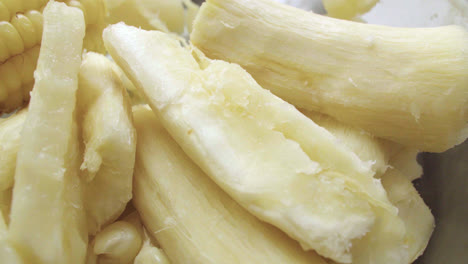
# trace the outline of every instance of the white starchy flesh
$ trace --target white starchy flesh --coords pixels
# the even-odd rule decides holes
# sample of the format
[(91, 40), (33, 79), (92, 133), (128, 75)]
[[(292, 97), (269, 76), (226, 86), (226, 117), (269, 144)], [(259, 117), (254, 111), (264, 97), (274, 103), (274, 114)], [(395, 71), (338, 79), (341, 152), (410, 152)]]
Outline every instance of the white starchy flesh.
[(124, 88), (118, 72), (114, 70), (112, 62), (104, 56), (96, 53), (87, 53), (83, 58), (79, 76), (79, 84), (77, 104), (82, 131), (82, 135), (85, 145), (84, 160), (81, 166), (82, 174), (86, 182), (84, 201), (87, 214), (88, 232), (93, 235), (104, 225), (115, 221), (124, 210), (132, 195), (132, 179), (135, 156), (136, 140), (136, 134), (133, 124), (131, 109), (128, 96)]
[[(401, 218), (397, 215), (391, 214), (384, 210), (377, 210), (375, 224), (369, 233), (360, 240), (354, 242), (352, 251), (353, 255), (353, 263), (377, 263), (381, 264), (386, 263), (390, 264), (395, 263), (409, 263), (406, 238), (407, 232), (404, 224)], [(360, 130), (339, 122), (329, 117), (320, 114), (307, 111), (302, 112), (316, 123), (326, 129), (336, 137), (362, 160), (371, 163), (374, 170), (379, 178), (385, 173), (389, 166), (388, 164), (389, 156), (380, 139), (378, 139)]]
[(123, 86), (127, 92), (130, 99), (131, 104), (134, 105), (143, 104), (145, 101), (144, 96), (137, 90), (135, 86), (132, 82), (126, 75), (124, 71), (113, 61), (111, 61), (113, 69), (117, 73), (119, 77), (122, 81)]
[(185, 17), (184, 13), (183, 0), (105, 0), (106, 2), (109, 23), (117, 23), (122, 21), (129, 25), (140, 27), (147, 30), (159, 30), (167, 32), (170, 31), (178, 33), (182, 33), (184, 30)]
[(327, 15), (333, 17), (343, 19), (353, 19), (370, 11), (380, 0), (322, 0), (323, 5), (326, 11), (327, 11)]
[(125, 221), (117, 221), (107, 226), (100, 232), (96, 236), (94, 242), (94, 252), (98, 257), (98, 264), (124, 264), (131, 263), (137, 255), (142, 245), (142, 237), (134, 225)]
[(164, 252), (160, 249), (152, 245), (149, 241), (150, 240), (146, 240), (143, 246), (138, 254), (135, 259), (134, 264), (169, 264), (171, 263)]
[(191, 42), (205, 53), (208, 57), (238, 63), (250, 73), (261, 86), (299, 107), (326, 114), (340, 121), (365, 130), (378, 137), (384, 138), (422, 151), (441, 152), (464, 141), (468, 135), (468, 91), (468, 33), (460, 27), (454, 26), (435, 28), (394, 28), (335, 19), (315, 14), (267, 0), (208, 0), (199, 11), (191, 37)]
[(386, 149), (382, 148), (381, 140), (360, 129), (347, 125), (325, 115), (315, 112), (305, 110), (301, 110), (301, 112), (314, 121), (318, 125), (326, 129), (336, 137), (343, 144), (352, 150), (361, 160), (370, 164), (372, 169), (376, 173), (375, 177), (380, 177), (387, 170), (388, 166), (389, 156)]
[(126, 218), (135, 226), (141, 229), (141, 233), (143, 238), (143, 244), (137, 256), (135, 257), (134, 264), (171, 264), (167, 256), (162, 249), (158, 248), (155, 243), (151, 242), (151, 237), (149, 236), (147, 231), (142, 225), (141, 220), (137, 212), (131, 214)]
[(134, 203), (149, 233), (157, 239), (172, 263), (177, 264), (191, 263), (198, 264), (209, 264), (222, 263), (226, 264), (249, 263), (327, 263), (314, 253), (302, 251), (298, 244), (273, 227), (262, 222), (250, 214), (227, 195), (205, 174), (189, 158), (171, 137), (151, 110), (143, 106), (139, 106), (134, 109), (135, 124), (138, 132), (137, 157), (135, 171)]
[(434, 228), (434, 218), (431, 212), (418, 193), (407, 176), (394, 169), (389, 169), (382, 177), (382, 181), (385, 188), (387, 190), (390, 201), (398, 208), (400, 217), (402, 218), (407, 230), (407, 244), (410, 261), (413, 261), (422, 254), (428, 243)]
[(26, 116), (27, 110), (23, 110), (6, 119), (0, 123), (0, 192), (2, 192), (12, 187), (13, 185), (16, 163), (17, 152), (18, 152), (21, 142), (21, 132)]
[(0, 259), (1, 263), (10, 264), (26, 264), (23, 259), (23, 258), (9, 240), (8, 235), (8, 228), (6, 222), (5, 215), (0, 212)]
[(389, 165), (399, 171), (406, 176), (412, 181), (418, 178), (420, 178), (423, 173), (423, 170), (420, 164), (418, 163), (417, 158), (419, 151), (413, 148), (407, 148), (391, 142), (386, 142), (385, 147), (390, 155)]
[(10, 211), (15, 170), (17, 153), (21, 143), (21, 132), (26, 116), (27, 110), (25, 109), (7, 118), (0, 123), (0, 197), (0, 211), (5, 217), (5, 222), (9, 224), (9, 215)]
[(118, 24), (106, 29), (104, 35), (105, 44), (110, 53), (139, 89), (143, 90), (152, 107), (162, 118), (163, 124), (188, 155), (219, 185), (238, 202), (256, 216), (278, 227), (300, 242), (305, 249), (314, 249), (325, 256), (344, 262), (350, 262), (352, 257), (349, 251), (353, 240), (363, 236), (372, 226), (374, 218), (374, 209), (383, 208), (396, 215), (396, 209), (388, 201), (384, 190), (379, 181), (375, 180), (369, 164), (363, 162), (326, 130), (318, 126), (290, 105), (263, 89), (240, 66), (220, 61), (204, 61), (201, 69), (189, 50), (180, 47), (179, 42), (160, 32), (149, 32)]
[(44, 26), (41, 50), (35, 75), (35, 84), (29, 108), (22, 132), (20, 149), (18, 153), (9, 230), (9, 236), (21, 253), (27, 257), (27, 263), (81, 263), (85, 260), (87, 241), (86, 223), (81, 194), (82, 188), (79, 173), (80, 154), (78, 140), (78, 134), (75, 113), (76, 91), (78, 87), (78, 73), (81, 62), (82, 42), (85, 30), (83, 14), (79, 9), (68, 7), (64, 4), (51, 1), (44, 10)]

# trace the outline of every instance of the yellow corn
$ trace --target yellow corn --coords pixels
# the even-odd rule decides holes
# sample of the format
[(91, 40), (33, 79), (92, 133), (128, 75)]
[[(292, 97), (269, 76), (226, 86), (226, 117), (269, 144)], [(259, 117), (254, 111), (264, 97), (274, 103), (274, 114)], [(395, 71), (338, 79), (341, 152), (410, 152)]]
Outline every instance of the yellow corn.
[[(34, 71), (36, 67), (42, 35), (43, 25), (43, 21), (42, 10), (38, 12), (49, 0), (0, 0), (0, 113), (11, 111), (21, 106), (29, 100), (29, 94), (34, 84)], [(83, 47), (89, 51), (96, 51), (104, 54), (105, 50), (102, 40), (102, 32), (106, 25), (105, 20), (105, 8), (103, 0), (61, 0), (68, 5), (77, 8), (83, 11), (87, 27)]]
[(20, 12), (23, 13), (27, 11), (34, 10), (38, 10), (45, 6), (49, 0), (0, 0), (0, 21), (8, 21), (18, 13)]
[(34, 47), (19, 55), (12, 57), (2, 64), (0, 64), (0, 112), (5, 112), (10, 111), (22, 105), (23, 102), (29, 100), (29, 92), (31, 91), (34, 81), (34, 73), (39, 55), (40, 45), (33, 46)]

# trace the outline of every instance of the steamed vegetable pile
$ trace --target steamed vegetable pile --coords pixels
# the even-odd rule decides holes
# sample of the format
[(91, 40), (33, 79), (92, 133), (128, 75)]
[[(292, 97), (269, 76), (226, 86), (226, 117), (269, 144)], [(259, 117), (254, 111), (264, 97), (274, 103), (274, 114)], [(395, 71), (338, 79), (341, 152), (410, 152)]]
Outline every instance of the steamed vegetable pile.
[[(0, 0), (0, 110), (5, 113), (20, 109), (0, 121), (0, 263), (39, 263), (139, 263), (227, 263), (301, 263), (410, 264), (423, 253), (434, 228), (434, 218), (411, 182), (421, 176), (422, 170), (415, 158), (420, 151), (443, 152), (468, 138), (468, 32), (456, 26), (422, 29), (392, 28), (342, 20), (314, 14), (268, 0), (209, 0), (200, 8), (189, 0), (152, 1), (148, 0), (16, 1)], [(330, 16), (350, 19), (369, 10), (377, 1), (325, 1)], [(188, 43), (180, 34), (191, 35)]]

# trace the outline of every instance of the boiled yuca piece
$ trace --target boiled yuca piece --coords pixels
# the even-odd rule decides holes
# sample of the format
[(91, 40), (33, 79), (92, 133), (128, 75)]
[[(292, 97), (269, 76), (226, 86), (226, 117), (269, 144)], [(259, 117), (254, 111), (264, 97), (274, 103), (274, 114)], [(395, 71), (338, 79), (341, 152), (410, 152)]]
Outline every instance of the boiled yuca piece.
[(385, 151), (389, 157), (389, 162), (390, 166), (396, 169), (404, 175), (408, 177), (411, 181), (417, 179), (423, 174), (423, 170), (421, 166), (417, 161), (417, 157), (420, 151), (417, 150), (417, 149), (405, 147), (395, 143), (387, 141), (384, 141), (383, 144)]
[(107, 226), (100, 232), (96, 236), (94, 242), (94, 252), (98, 257), (98, 264), (115, 264), (122, 263), (126, 264), (132, 262), (139, 252), (142, 245), (142, 238), (137, 228), (129, 222), (123, 221), (117, 221)]
[(104, 56), (96, 53), (86, 53), (83, 59), (79, 75), (79, 84), (77, 106), (78, 107), (83, 139), (85, 145), (84, 158), (81, 168), (86, 182), (84, 201), (87, 214), (88, 232), (93, 235), (104, 225), (115, 221), (124, 210), (132, 195), (132, 179), (135, 156), (136, 140), (136, 134), (133, 124), (131, 109), (127, 93), (124, 88), (118, 72), (114, 70), (112, 62)]
[(405, 224), (407, 232), (407, 245), (409, 256), (411, 262), (417, 259), (424, 251), (428, 243), (434, 229), (435, 221), (433, 216), (429, 208), (424, 202), (411, 182), (410, 177), (404, 175), (396, 169), (389, 169), (382, 177), (382, 181), (385, 188), (387, 190), (390, 201), (399, 209), (399, 215), (403, 220)]
[(144, 243), (140, 251), (136, 257), (134, 263), (135, 264), (169, 264), (171, 263), (165, 253), (160, 249), (151, 244), (150, 240), (148, 238)]
[(371, 10), (380, 0), (322, 0), (323, 5), (327, 12), (327, 15), (333, 17), (343, 19), (352, 19), (364, 14)]
[(405, 159), (405, 153), (414, 153), (399, 145), (376, 138), (359, 130), (339, 122), (331, 118), (315, 113), (304, 111), (306, 115), (329, 131), (352, 150), (363, 160), (371, 160), (378, 175), (382, 180), (383, 185), (389, 196), (390, 201), (399, 209), (398, 216), (389, 215), (384, 212), (377, 214), (378, 224), (374, 225), (373, 230), (362, 239), (354, 244), (360, 248), (356, 252), (357, 259), (353, 259), (353, 263), (411, 263), (424, 251), (431, 236), (434, 226), (434, 218), (428, 208), (411, 183), (412, 179), (420, 176), (420, 172), (411, 169), (399, 172), (398, 167), (408, 168), (397, 163), (398, 159), (405, 163), (417, 163), (414, 156), (410, 159)]
[(82, 45), (85, 29), (83, 14), (80, 10), (52, 1), (45, 7), (43, 37), (38, 64), (35, 74), (35, 85), (22, 133), (20, 150), (18, 154), (9, 230), (9, 236), (21, 253), (28, 258), (26, 263), (83, 263), (86, 254), (87, 238), (86, 221), (81, 194), (82, 186), (79, 174), (80, 155), (75, 114), (76, 91), (78, 87), (78, 74), (81, 62)]
[(108, 19), (109, 23), (117, 23), (122, 21), (127, 24), (149, 30), (161, 30), (166, 32), (170, 31), (178, 33), (182, 33), (184, 31), (185, 15), (183, 4), (183, 0), (160, 0), (156, 1), (152, 0), (105, 0), (107, 5)]
[(20, 255), (18, 251), (13, 245), (9, 239), (8, 234), (8, 227), (6, 221), (6, 215), (4, 214), (0, 211), (0, 262), (2, 263), (15, 264), (26, 264), (26, 262), (24, 262), (24, 258)]
[(134, 212), (125, 217), (124, 220), (130, 223), (138, 230), (140, 234), (143, 239), (143, 244), (140, 249), (140, 250), (134, 260), (133, 264), (170, 264), (169, 260), (167, 256), (162, 249), (158, 248), (158, 245), (154, 239), (153, 242), (148, 234), (147, 230), (144, 228), (139, 215), (137, 211)]
[(245, 208), (261, 219), (278, 227), (300, 242), (304, 249), (315, 249), (318, 253), (342, 262), (351, 262), (352, 257), (350, 245), (369, 231), (374, 222), (374, 209), (382, 208), (395, 215), (397, 210), (390, 204), (380, 183), (374, 179), (370, 164), (362, 161), (330, 133), (303, 115), (292, 106), (263, 89), (240, 66), (220, 61), (209, 61), (199, 54), (193, 57), (189, 50), (181, 47), (178, 41), (161, 32), (150, 32), (120, 24), (107, 28), (104, 34), (105, 44), (111, 55), (148, 99), (152, 108), (160, 115), (163, 124), (188, 155), (223, 189)]
[(389, 166), (388, 164), (390, 157), (387, 150), (382, 145), (381, 140), (360, 129), (344, 124), (328, 116), (315, 112), (305, 110), (301, 110), (301, 112), (312, 120), (318, 125), (326, 129), (352, 150), (362, 161), (370, 163), (373, 171), (375, 171), (375, 177), (380, 177), (386, 171)]
[(269, 89), (278, 96), (299, 107), (329, 115), (342, 122), (365, 130), (378, 137), (384, 138), (423, 151), (442, 152), (464, 141), (468, 135), (468, 74), (468, 33), (460, 27), (454, 26), (418, 29), (396, 28), (352, 22), (325, 17), (267, 0), (208, 0), (199, 11), (190, 40), (209, 57), (237, 63), (244, 67), (262, 87)]
[[(391, 214), (384, 210), (376, 211), (376, 223), (372, 228), (369, 233), (362, 238), (354, 242), (352, 251), (353, 255), (353, 259), (352, 263), (357, 264), (377, 263), (382, 264), (386, 263), (390, 264), (395, 263), (409, 263), (407, 239), (407, 231), (404, 224), (404, 219), (395, 214)], [(329, 117), (320, 114), (304, 111), (306, 115), (319, 125), (325, 128), (336, 137), (362, 160), (372, 163), (372, 168), (376, 173), (376, 177), (381, 177), (387, 171), (389, 158), (385, 148), (381, 145), (381, 140), (374, 137), (360, 130), (339, 122)]]
[(5, 222), (9, 223), (9, 217), (14, 179), (16, 165), (16, 161), (18, 150), (21, 144), (21, 132), (26, 116), (27, 110), (25, 109), (7, 118), (0, 123), (0, 197), (0, 210), (5, 217)]
[(138, 134), (137, 157), (135, 171), (134, 203), (149, 233), (155, 237), (169, 257), (171, 263), (178, 264), (189, 263), (200, 264), (223, 263), (227, 264), (246, 263), (327, 263), (314, 253), (302, 251), (298, 244), (274, 228), (258, 220), (235, 202), (204, 174), (183, 151), (171, 137), (151, 110), (143, 106), (134, 107), (135, 124)]

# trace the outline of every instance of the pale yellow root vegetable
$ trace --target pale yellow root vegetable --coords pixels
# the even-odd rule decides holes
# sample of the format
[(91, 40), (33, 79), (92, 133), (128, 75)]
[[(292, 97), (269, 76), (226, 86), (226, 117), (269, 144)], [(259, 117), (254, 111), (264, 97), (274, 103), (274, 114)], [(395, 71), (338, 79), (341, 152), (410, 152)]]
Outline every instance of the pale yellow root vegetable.
[(405, 224), (407, 232), (407, 244), (410, 261), (412, 262), (423, 253), (428, 243), (434, 229), (434, 218), (430, 210), (424, 202), (412, 184), (409, 178), (395, 169), (389, 169), (382, 177), (382, 181), (384, 186), (387, 191), (390, 201), (399, 209), (399, 215), (403, 220)]
[(21, 143), (21, 133), (25, 119), (26, 119), (27, 110), (23, 110), (5, 119), (0, 125), (0, 192), (1, 192), (13, 187), (14, 176), (15, 172), (17, 153), (20, 147)]
[(23, 258), (9, 240), (8, 235), (8, 228), (6, 222), (6, 217), (0, 210), (0, 261), (1, 263), (10, 264), (27, 264), (25, 263)]
[(114, 70), (113, 63), (104, 56), (96, 53), (88, 53), (84, 55), (79, 75), (79, 84), (77, 104), (83, 140), (85, 144), (84, 160), (81, 166), (82, 174), (86, 182), (84, 201), (88, 220), (88, 233), (93, 234), (100, 230), (102, 226), (115, 221), (124, 210), (132, 195), (132, 179), (135, 156), (136, 140), (136, 134), (133, 124), (131, 109), (127, 93), (124, 88), (118, 72)]
[(143, 245), (139, 253), (138, 254), (135, 259), (134, 264), (169, 264), (171, 263), (165, 253), (160, 249), (152, 245), (149, 240), (146, 240)]
[(327, 263), (314, 253), (302, 251), (298, 244), (274, 228), (258, 220), (241, 207), (226, 194), (197, 167), (170, 136), (150, 109), (143, 106), (136, 106), (134, 110), (135, 124), (138, 132), (137, 157), (135, 171), (134, 203), (151, 236), (155, 236), (173, 264), (189, 263), (198, 264), (209, 264), (222, 263), (226, 264), (249, 263)]
[(75, 115), (76, 91), (78, 87), (78, 74), (81, 61), (82, 44), (85, 31), (84, 17), (79, 9), (69, 7), (64, 4), (51, 1), (44, 10), (44, 30), (41, 50), (35, 75), (35, 84), (29, 108), (22, 132), (20, 149), (18, 153), (9, 229), (9, 236), (28, 263), (46, 264), (57, 263), (83, 263), (85, 259), (87, 243), (86, 219), (81, 196), (82, 188), (79, 171), (80, 154), (78, 140), (78, 132)]
[(382, 145), (386, 152), (389, 157), (389, 165), (399, 171), (406, 176), (412, 181), (418, 178), (420, 178), (423, 173), (423, 170), (420, 164), (418, 163), (417, 158), (419, 151), (413, 148), (408, 148), (392, 142), (386, 141), (382, 141)]
[(314, 249), (325, 256), (344, 262), (352, 262), (352, 241), (363, 236), (373, 226), (375, 210), (381, 208), (395, 215), (397, 210), (390, 204), (380, 183), (374, 179), (370, 164), (361, 161), (355, 154), (345, 147), (330, 133), (307, 118), (292, 106), (263, 89), (240, 66), (220, 61), (210, 61), (198, 55), (194, 58), (189, 50), (182, 48), (178, 41), (161, 32), (149, 32), (117, 23), (104, 31), (105, 44), (115, 61), (122, 67), (138, 88), (144, 92), (152, 107), (162, 118), (162, 123), (184, 150), (207, 174), (239, 203), (259, 218), (275, 225), (299, 241), (305, 249)]
[(169, 264), (171, 263), (168, 258), (164, 251), (154, 245), (153, 244), (146, 230), (144, 230), (144, 242), (142, 247), (139, 252), (134, 261), (134, 264)]
[(353, 19), (356, 17), (366, 13), (372, 9), (380, 0), (321, 0), (327, 12), (327, 15), (333, 17), (343, 19)]
[(133, 225), (138, 231), (143, 239), (143, 244), (140, 250), (134, 260), (134, 264), (168, 264), (170, 263), (165, 253), (161, 249), (157, 247), (158, 245), (154, 240), (152, 241), (145, 228), (144, 228), (139, 215), (136, 210), (125, 217), (123, 220)]
[(267, 0), (208, 0), (201, 9), (194, 24), (191, 41), (209, 57), (237, 63), (244, 67), (260, 85), (299, 107), (326, 114), (344, 123), (361, 128), (378, 137), (385, 138), (421, 151), (442, 152), (464, 141), (468, 135), (468, 34), (463, 28), (456, 26), (433, 28), (394, 28), (335, 19), (315, 14)]
[(107, 226), (100, 232), (96, 236), (94, 242), (94, 252), (98, 257), (97, 264), (128, 264), (133, 263), (134, 258), (136, 257), (142, 245), (142, 237), (134, 225), (125, 221), (117, 221)]
[(149, 30), (159, 30), (167, 32), (170, 31), (178, 33), (182, 33), (184, 31), (185, 15), (182, 0), (160, 0), (156, 1), (152, 0), (106, 0), (108, 15), (108, 23), (117, 23), (122, 21), (129, 25), (131, 25)]
[(144, 104), (145, 102), (144, 96), (139, 92), (131, 80), (127, 77), (125, 73), (116, 63), (112, 61), (112, 66), (115, 72), (117, 72), (121, 80), (124, 87), (127, 92), (130, 99), (131, 104), (133, 105)]
[[(399, 246), (405, 246), (406, 261), (399, 259), (393, 259), (393, 263), (408, 263), (414, 261), (425, 249), (434, 228), (434, 218), (430, 211), (413, 186), (411, 180), (415, 178), (415, 172), (418, 178), (421, 172), (409, 164), (415, 164), (420, 168), (415, 159), (417, 153), (394, 143), (375, 138), (368, 134), (364, 134), (358, 129), (353, 128), (328, 117), (315, 113), (304, 111), (304, 113), (318, 124), (324, 127), (338, 138), (364, 161), (374, 159), (377, 173), (382, 180), (390, 200), (399, 210), (398, 216), (401, 220), (397, 220), (388, 215), (381, 215), (379, 223), (374, 228), (358, 245), (363, 251), (358, 254), (363, 260), (353, 260), (353, 263), (385, 263), (385, 259), (392, 259), (385, 256), (399, 250)], [(405, 226), (404, 242), (400, 240), (398, 234), (388, 228), (388, 225), (400, 225), (401, 221)], [(372, 240), (372, 236), (381, 236), (380, 240)], [(366, 256), (369, 250), (374, 253), (370, 258)], [(401, 172), (396, 168), (402, 168), (407, 170)], [(412, 153), (412, 155), (405, 154)]]
[(342, 123), (332, 118), (322, 114), (305, 110), (301, 110), (306, 116), (313, 120), (316, 124), (325, 128), (336, 137), (344, 144), (352, 150), (362, 161), (370, 163), (372, 170), (376, 173), (375, 177), (379, 177), (384, 174), (388, 167), (389, 156), (386, 150), (382, 146), (379, 139), (362, 130)]

